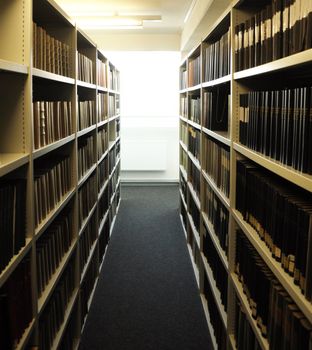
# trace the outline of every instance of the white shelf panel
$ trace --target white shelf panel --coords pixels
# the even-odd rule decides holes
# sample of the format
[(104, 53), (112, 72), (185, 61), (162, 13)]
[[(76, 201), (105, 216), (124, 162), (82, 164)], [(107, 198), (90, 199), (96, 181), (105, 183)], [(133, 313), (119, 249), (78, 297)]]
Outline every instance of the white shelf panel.
[(82, 87), (95, 90), (98, 87), (95, 84), (86, 82), (79, 80), (77, 80), (77, 85), (78, 87)]
[(191, 183), (189, 181), (187, 182), (189, 190), (198, 209), (200, 211), (201, 208), (200, 201)]
[(211, 87), (226, 83), (231, 81), (231, 76), (230, 74), (225, 76), (211, 81), (205, 82), (202, 83), (202, 88)]
[(69, 136), (60, 140), (56, 141), (41, 148), (33, 151), (33, 158), (36, 159), (56, 149), (61, 147), (66, 144), (74, 140), (75, 138), (75, 134), (73, 134)]
[(87, 171), (78, 182), (78, 188), (80, 188), (86, 181), (94, 171), (96, 169), (97, 165), (98, 164), (93, 164), (91, 168), (87, 170)]
[(179, 167), (183, 177), (186, 182), (187, 180), (187, 173), (183, 166), (181, 164)]
[(224, 307), (221, 302), (221, 294), (219, 290), (216, 285), (215, 279), (214, 279), (212, 271), (208, 263), (206, 258), (202, 252), (201, 256), (205, 270), (206, 273), (208, 277), (209, 284), (213, 294), (220, 314), (225, 328), (227, 328), (227, 314), (224, 309)]
[(224, 205), (229, 211), (230, 208), (230, 204), (229, 200), (221, 190), (217, 187), (215, 183), (206, 173), (202, 168), (202, 174), (204, 178), (206, 181), (214, 191), (218, 197)]
[(102, 230), (106, 221), (108, 218), (109, 209), (108, 209), (105, 214), (102, 220), (101, 221), (99, 228), (99, 235)]
[(0, 153), (0, 176), (3, 176), (9, 173), (26, 164), (29, 162), (30, 157), (28, 153)]
[(108, 88), (109, 93), (118, 95), (121, 93), (119, 91), (115, 90), (109, 88), (109, 90)]
[(201, 89), (202, 84), (197, 84), (197, 85), (190, 87), (187, 88), (187, 91), (190, 92), (195, 91)]
[(31, 238), (26, 238), (25, 245), (25, 246), (20, 249), (19, 253), (13, 256), (8, 264), (2, 272), (1, 271), (0, 278), (0, 288), (5, 283), (8, 278), (26, 255), (30, 250), (32, 245), (32, 241)]
[(192, 126), (200, 131), (201, 129), (201, 125), (193, 121), (188, 119), (188, 124)]
[(199, 288), (199, 271), (197, 266), (196, 266), (192, 252), (192, 249), (188, 243), (187, 245), (188, 250), (190, 257), (190, 258), (192, 265), (194, 273), (195, 279), (197, 284), (197, 288)]
[(180, 146), (184, 149), (185, 152), (188, 152), (187, 147), (182, 140), (178, 141), (180, 142)]
[(214, 330), (211, 324), (210, 317), (209, 313), (208, 308), (207, 302), (205, 296), (202, 294), (200, 294), (201, 299), (203, 308), (207, 323), (209, 332), (210, 334), (213, 346), (213, 349), (216, 350), (218, 349), (218, 344), (217, 346), (216, 339), (214, 334)]
[(86, 272), (87, 272), (89, 266), (92, 259), (94, 255), (94, 253), (96, 249), (98, 240), (96, 239), (93, 243), (89, 252), (89, 255), (86, 263), (81, 273), (80, 284), (84, 280)]
[(193, 163), (197, 168), (200, 172), (201, 170), (201, 166), (199, 160), (194, 157), (192, 153), (188, 151), (187, 153), (189, 157)]
[(97, 90), (101, 92), (108, 92), (108, 88), (106, 87), (102, 87), (104, 86), (97, 85)]
[(187, 205), (183, 194), (180, 188), (179, 190), (180, 196), (184, 206), (184, 207), (187, 212)]
[(74, 241), (69, 249), (64, 255), (59, 265), (52, 276), (51, 277), (43, 292), (41, 296), (38, 300), (38, 314), (42, 314), (41, 313), (53, 292), (63, 272), (66, 267), (69, 260), (72, 255), (72, 254), (76, 247), (76, 241)]
[(75, 83), (75, 79), (59, 75), (35, 68), (32, 68), (32, 73), (33, 77), (36, 77), (49, 80), (55, 81), (72, 85), (76, 84)]
[(259, 66), (234, 73), (234, 79), (237, 80), (256, 76), (260, 76), (264, 74), (274, 72), (281, 71), (293, 68), (299, 67), (307, 63), (311, 63), (312, 49), (310, 49), (305, 51), (291, 55), (287, 57), (276, 60)]
[(87, 217), (83, 222), (80, 229), (79, 230), (79, 237), (80, 237), (82, 233), (88, 224), (97, 206), (97, 202), (96, 201), (89, 213)]
[(65, 195), (64, 195), (62, 199), (55, 208), (51, 211), (49, 213), (45, 219), (41, 222), (35, 230), (35, 234), (38, 238), (41, 235), (48, 226), (60, 212), (66, 205), (74, 195), (75, 191), (76, 190), (72, 189)]
[(256, 322), (253, 318), (251, 312), (247, 298), (243, 291), (243, 289), (236, 275), (235, 274), (231, 274), (231, 278), (232, 284), (233, 284), (237, 295), (246, 314), (246, 316), (251, 326), (260, 345), (263, 350), (269, 350), (269, 345), (268, 340), (263, 337), (258, 327)]
[(108, 123), (109, 122), (108, 118), (104, 120), (97, 123), (97, 127), (99, 128)]
[(202, 127), (202, 131), (206, 134), (219, 141), (228, 146), (231, 146), (231, 141), (230, 139), (227, 131), (213, 131), (208, 129), (204, 127)]
[(189, 88), (187, 88), (179, 90), (179, 93), (182, 94), (187, 93), (188, 89)]
[(109, 182), (109, 180), (107, 179), (104, 184), (101, 188), (98, 194), (98, 200), (100, 200), (100, 198), (101, 198), (103, 194), (105, 189), (107, 186)]
[(89, 312), (92, 302), (95, 292), (99, 278), (97, 277), (94, 284), (93, 288), (88, 301), (87, 303), (88, 307), (88, 312)]
[(120, 114), (119, 114), (109, 117), (109, 122), (110, 122), (120, 117)]
[(199, 233), (196, 228), (194, 224), (192, 216), (188, 213), (188, 217), (191, 229), (193, 233), (198, 249), (199, 251), (200, 249), (200, 237)]
[(238, 224), (254, 247), (270, 269), (280, 282), (295, 302), (299, 308), (309, 321), (312, 324), (312, 305), (304, 296), (301, 292), (300, 288), (294, 284), (293, 278), (286, 273), (283, 269), (280, 263), (273, 259), (270, 251), (263, 241), (260, 238), (257, 233), (248, 223), (244, 221), (242, 216), (237, 210), (233, 209), (232, 212), (235, 219)]
[(9, 72), (23, 74), (28, 74), (28, 71), (29, 67), (25, 65), (14, 62), (8, 61), (1, 59), (0, 60), (0, 71), (4, 71)]
[(80, 137), (96, 129), (96, 124), (93, 125), (89, 127), (84, 129), (77, 132), (77, 137)]
[(241, 154), (255, 162), (260, 165), (263, 166), (274, 173), (295, 184), (302, 188), (311, 192), (312, 190), (312, 175), (303, 174), (297, 171), (290, 167), (283, 165), (279, 162), (266, 157), (243, 146), (237, 143), (234, 143), (234, 149)]
[(180, 120), (185, 121), (183, 122), (188, 123), (188, 119), (185, 117), (181, 115), (179, 116), (180, 118)]
[(184, 225), (183, 219), (181, 214), (180, 213), (180, 218), (183, 232), (186, 240), (187, 240), (187, 233), (185, 228)]
[(210, 236), (222, 262), (224, 266), (227, 271), (229, 270), (228, 263), (228, 259), (226, 255), (219, 242), (219, 240), (215, 232), (213, 227), (208, 218), (206, 214), (202, 210), (201, 214), (202, 212), (203, 221), (206, 227), (207, 227), (208, 233)]
[(103, 155), (102, 155), (98, 161), (98, 164), (101, 163), (108, 154), (108, 148)]

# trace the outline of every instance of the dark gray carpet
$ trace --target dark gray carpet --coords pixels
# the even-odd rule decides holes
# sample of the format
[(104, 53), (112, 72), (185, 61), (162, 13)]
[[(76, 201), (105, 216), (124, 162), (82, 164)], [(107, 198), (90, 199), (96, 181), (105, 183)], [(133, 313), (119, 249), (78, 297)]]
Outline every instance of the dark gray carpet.
[(207, 326), (184, 237), (178, 213), (178, 185), (170, 186), (125, 186), (121, 188), (121, 205), (93, 301), (81, 340), (80, 350), (191, 350), (212, 349)]

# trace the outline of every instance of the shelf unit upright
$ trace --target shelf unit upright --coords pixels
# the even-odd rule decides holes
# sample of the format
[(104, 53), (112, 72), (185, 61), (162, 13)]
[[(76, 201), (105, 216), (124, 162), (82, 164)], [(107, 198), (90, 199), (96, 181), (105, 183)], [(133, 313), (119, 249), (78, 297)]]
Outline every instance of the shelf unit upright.
[(1, 324), (6, 324), (6, 330), (0, 333), (0, 349), (77, 349), (101, 269), (120, 203), (120, 155), (119, 72), (84, 32), (80, 30), (53, 0), (14, 0), (0, 2), (0, 97), (0, 199), (2, 203), (9, 202), (8, 207), (1, 212), (0, 286)]
[[(312, 176), (241, 143), (240, 126), (242, 114), (241, 95), (256, 91), (271, 91), (311, 86), (312, 52), (310, 48), (288, 55), (254, 65), (249, 63), (249, 67), (241, 70), (237, 69), (238, 54), (235, 45), (240, 40), (236, 28), (261, 12), (268, 11), (278, 3), (270, 0), (258, 2), (242, 0), (233, 2), (215, 22), (201, 41), (184, 59), (180, 66), (180, 139), (179, 143), (180, 155), (180, 217), (195, 274), (214, 349), (239, 349), (247, 344), (242, 333), (248, 334), (248, 349), (277, 349), (278, 340), (274, 339), (276, 328), (266, 330), (256, 317), (250, 294), (237, 271), (238, 253), (237, 241), (238, 229), (259, 263), (279, 292), (290, 306), (303, 319), (306, 329), (310, 330), (312, 319), (312, 305), (291, 276), (274, 257), (269, 247), (259, 235), (257, 224), (252, 226), (237, 208), (237, 197), (242, 195), (237, 192), (238, 162), (247, 161), (254, 167), (264, 170), (266, 175), (297, 189), (296, 195), (304, 191), (305, 196), (310, 196), (312, 189)], [(226, 106), (227, 122), (218, 127), (218, 120), (211, 120), (213, 114), (206, 114), (209, 109), (215, 108), (219, 117), (222, 113), (217, 101), (220, 97), (220, 105)], [(200, 118), (195, 122), (193, 116), (190, 101), (195, 95), (201, 99)], [(193, 61), (200, 55), (200, 81), (195, 86)], [(198, 155), (194, 157), (194, 138), (199, 144)], [(311, 5), (305, 18), (311, 18)], [(307, 259), (312, 258), (309, 250)], [(248, 58), (249, 62), (257, 58)]]

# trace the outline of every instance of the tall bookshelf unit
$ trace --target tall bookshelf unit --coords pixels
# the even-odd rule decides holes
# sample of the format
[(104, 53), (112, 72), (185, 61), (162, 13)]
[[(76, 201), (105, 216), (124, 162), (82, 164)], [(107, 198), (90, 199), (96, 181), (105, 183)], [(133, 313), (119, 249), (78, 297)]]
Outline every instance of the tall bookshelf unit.
[[(311, 163), (312, 155), (310, 150), (312, 99), (311, 95), (312, 77), (312, 7), (310, 1), (261, 1), (235, 0), (215, 22), (201, 41), (182, 61), (180, 71), (180, 216), (214, 349), (282, 349), (307, 348), (311, 345), (312, 315), (311, 292), (311, 194), (312, 190)], [(294, 44), (300, 32), (300, 21), (293, 18), (297, 14), (306, 25), (304, 44)], [(267, 26), (263, 32), (268, 36), (257, 43), (257, 35), (263, 35), (261, 21)], [(279, 8), (281, 2), (295, 7)], [(300, 222), (307, 220), (306, 226)]]
[(0, 45), (0, 177), (1, 224), (0, 253), (0, 349), (77, 349), (101, 269), (120, 203), (120, 156), (119, 73), (115, 66), (101, 53), (97, 47), (52, 0), (15, 0), (0, 2), (0, 34), (2, 39)]

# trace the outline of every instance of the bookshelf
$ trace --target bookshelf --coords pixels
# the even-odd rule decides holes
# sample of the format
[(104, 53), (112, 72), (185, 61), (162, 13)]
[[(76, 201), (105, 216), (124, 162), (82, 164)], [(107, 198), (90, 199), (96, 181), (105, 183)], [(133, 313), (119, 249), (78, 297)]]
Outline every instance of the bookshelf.
[[(209, 24), (209, 30), (183, 60), (180, 67), (180, 216), (214, 348), (219, 349), (259, 349), (308, 348), (312, 319), (310, 274), (311, 268), (311, 196), (312, 188), (310, 164), (311, 156), (309, 140), (311, 132), (309, 118), (312, 109), (311, 92), (312, 7), (308, 1), (293, 1), (294, 8), (301, 8), (302, 12), (294, 12), (289, 16), (288, 2), (266, 0), (257, 2), (246, 0), (234, 1), (214, 23)], [(195, 114), (197, 98), (200, 102), (199, 116)], [(302, 41), (298, 34), (304, 32), (308, 33)], [(200, 81), (196, 80), (199, 69)]]
[(120, 203), (120, 158), (119, 71), (75, 24), (53, 0), (14, 0), (0, 3), (0, 97), (0, 199), (2, 204), (0, 212), (1, 231), (0, 258), (0, 324), (0, 349), (77, 349), (80, 337), (90, 306)]

